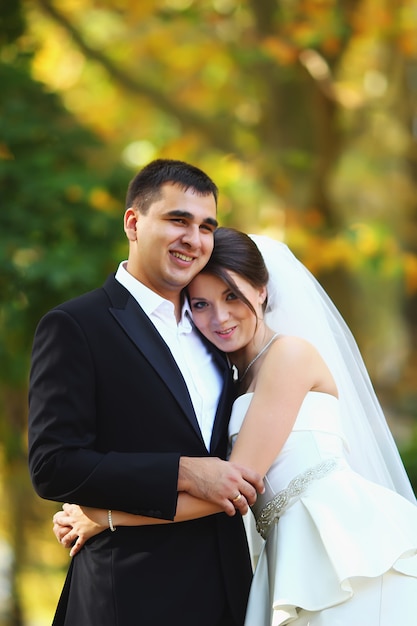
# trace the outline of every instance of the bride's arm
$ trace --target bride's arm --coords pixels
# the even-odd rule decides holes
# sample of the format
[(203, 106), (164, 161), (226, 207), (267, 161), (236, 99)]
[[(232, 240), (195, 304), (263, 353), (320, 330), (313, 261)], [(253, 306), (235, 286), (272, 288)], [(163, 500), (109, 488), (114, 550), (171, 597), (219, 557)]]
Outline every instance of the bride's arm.
[[(70, 556), (73, 556), (79, 552), (87, 540), (109, 528), (109, 511), (90, 507), (81, 507), (75, 504), (66, 503), (59, 512), (55, 513), (53, 520), (53, 531), (59, 542), (66, 548), (71, 548)], [(111, 511), (111, 520), (114, 527), (121, 526), (135, 526), (167, 524), (195, 519), (221, 512), (221, 507), (194, 497), (182, 491), (178, 496), (176, 516), (173, 520), (168, 520), (132, 514), (120, 511)]]
[[(261, 490), (263, 486), (261, 478), (255, 473), (241, 466), (212, 458), (190, 459), (184, 458), (181, 479), (179, 483), (180, 490), (178, 494), (176, 514), (173, 521), (131, 514), (119, 511), (111, 511), (113, 527), (163, 524), (186, 521), (199, 518), (222, 512), (234, 515), (238, 509), (242, 515), (248, 511), (248, 501), (251, 505), (256, 499), (256, 489)], [(63, 510), (56, 513), (53, 519), (53, 531), (59, 542), (65, 547), (72, 547), (70, 555), (74, 556), (89, 538), (109, 528), (109, 514), (108, 510), (85, 507), (67, 503), (63, 505)], [(196, 461), (200, 470), (199, 474), (202, 478), (201, 482), (207, 492), (207, 500), (197, 497), (200, 491), (193, 495), (187, 491), (192, 487)], [(219, 492), (224, 497), (214, 501), (210, 491), (213, 481), (222, 487)], [(228, 494), (241, 493), (243, 497), (235, 505)], [(210, 471), (210, 480), (204, 480), (208, 468)], [(213, 480), (213, 467), (217, 478)]]
[(313, 346), (304, 340), (296, 337), (286, 336), (280, 338), (269, 350), (257, 375), (255, 391), (229, 460), (238, 464), (242, 464), (264, 476), (267, 472), (280, 452), (292, 430), (298, 413), (305, 396), (312, 389), (318, 387), (327, 375), (324, 371), (324, 364)]

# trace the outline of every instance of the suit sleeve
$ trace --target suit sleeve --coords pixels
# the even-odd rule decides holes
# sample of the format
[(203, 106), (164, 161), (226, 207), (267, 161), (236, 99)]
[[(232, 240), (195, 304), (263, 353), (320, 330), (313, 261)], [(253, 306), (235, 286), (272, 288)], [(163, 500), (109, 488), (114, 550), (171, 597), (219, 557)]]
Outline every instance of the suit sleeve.
[(29, 393), (29, 465), (32, 481), (36, 491), (41, 497), (62, 502), (67, 501), (83, 505), (123, 510), (128, 512), (167, 519), (173, 519), (176, 510), (178, 469), (180, 454), (173, 452), (156, 453), (148, 452), (101, 451), (98, 442), (99, 418), (97, 414), (95, 368), (90, 345), (83, 331), (73, 317), (59, 308), (47, 314), (40, 322), (34, 338)]

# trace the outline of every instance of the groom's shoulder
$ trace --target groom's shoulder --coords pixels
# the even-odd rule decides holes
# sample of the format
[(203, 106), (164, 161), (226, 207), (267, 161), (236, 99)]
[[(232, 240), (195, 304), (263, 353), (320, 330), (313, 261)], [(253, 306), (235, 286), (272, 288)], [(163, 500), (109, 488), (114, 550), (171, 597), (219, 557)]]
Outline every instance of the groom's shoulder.
[(117, 305), (114, 300), (125, 300), (128, 295), (125, 289), (115, 278), (114, 274), (110, 274), (103, 285), (81, 294), (63, 302), (55, 306), (51, 312), (56, 311), (63, 311), (73, 315), (85, 313), (92, 310), (104, 307), (109, 308)]

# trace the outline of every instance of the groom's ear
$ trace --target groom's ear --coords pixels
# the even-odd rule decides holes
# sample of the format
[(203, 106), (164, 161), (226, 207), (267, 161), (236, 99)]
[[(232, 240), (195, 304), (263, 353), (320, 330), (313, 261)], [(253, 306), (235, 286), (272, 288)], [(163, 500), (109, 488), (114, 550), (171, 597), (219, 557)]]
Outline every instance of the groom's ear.
[(131, 207), (125, 211), (124, 218), (124, 230), (129, 241), (135, 241), (137, 238), (136, 229), (138, 218), (137, 211)]

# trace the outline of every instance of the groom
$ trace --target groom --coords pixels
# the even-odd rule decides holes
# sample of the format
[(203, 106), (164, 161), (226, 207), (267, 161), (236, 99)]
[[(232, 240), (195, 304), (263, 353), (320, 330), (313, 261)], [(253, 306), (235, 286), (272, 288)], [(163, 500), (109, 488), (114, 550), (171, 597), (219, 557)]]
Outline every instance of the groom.
[(201, 339), (190, 322), (187, 303), (181, 297), (182, 290), (203, 267), (211, 254), (216, 220), (217, 188), (204, 172), (181, 161), (159, 160), (150, 163), (131, 181), (123, 226), (130, 245), (128, 258), (102, 287), (57, 307), (42, 318), (35, 334), (30, 382), (29, 441), (29, 464), (35, 490), (43, 498), (170, 519), (175, 515), (178, 490), (219, 504), (225, 513), (183, 523), (109, 530), (91, 539), (71, 563), (53, 626), (159, 626), (171, 621), (186, 626), (242, 626), (252, 571), (240, 514), (245, 513), (263, 487), (259, 475), (225, 462), (228, 422), (233, 395), (230, 372), (223, 355)]

